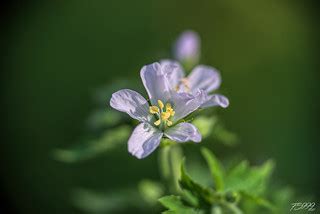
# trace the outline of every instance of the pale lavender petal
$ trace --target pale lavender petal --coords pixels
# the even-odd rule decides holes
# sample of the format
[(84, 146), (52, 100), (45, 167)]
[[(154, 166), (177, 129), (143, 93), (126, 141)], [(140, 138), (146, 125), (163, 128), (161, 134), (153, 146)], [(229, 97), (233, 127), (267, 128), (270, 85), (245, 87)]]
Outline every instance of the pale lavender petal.
[(199, 89), (206, 91), (208, 93), (216, 89), (220, 86), (221, 82), (221, 78), (219, 73), (215, 68), (208, 66), (202, 65), (198, 65), (200, 66), (196, 66), (188, 77), (188, 81), (191, 92), (194, 92)]
[(209, 107), (218, 106), (225, 108), (229, 106), (229, 102), (228, 98), (222, 95), (215, 94), (213, 95), (208, 95), (206, 99), (201, 106), (201, 108), (205, 108)]
[(196, 32), (192, 31), (184, 31), (178, 38), (175, 44), (174, 49), (174, 54), (176, 59), (180, 61), (190, 60), (195, 61), (199, 60), (200, 52), (200, 38), (198, 34)]
[(143, 67), (140, 72), (141, 78), (143, 82), (145, 88), (149, 96), (152, 105), (156, 105), (158, 100), (165, 102), (168, 100), (169, 96), (170, 89), (170, 85), (168, 81), (163, 72), (160, 64), (156, 62), (157, 63), (150, 64)]
[(193, 95), (188, 93), (180, 93), (172, 92), (171, 94), (172, 96), (170, 101), (173, 106), (173, 108), (175, 112), (175, 114), (173, 118), (173, 122), (175, 122), (185, 117), (199, 108), (204, 101), (207, 95), (206, 92), (199, 90), (198, 92)]
[(151, 117), (149, 113), (149, 105), (146, 99), (143, 97), (138, 93), (132, 90), (128, 89), (122, 89), (112, 94), (112, 96), (110, 102), (110, 106), (119, 111), (124, 112), (128, 114), (133, 118), (143, 122), (144, 121), (149, 121), (150, 117)]
[(160, 62), (162, 69), (163, 72), (166, 76), (170, 85), (170, 88), (174, 90), (176, 90), (176, 89), (182, 78), (184, 78), (185, 75), (182, 67), (178, 62), (171, 60), (170, 60), (164, 59), (166, 60), (161, 60)]
[(188, 123), (179, 123), (173, 127), (166, 130), (164, 134), (165, 134), (165, 136), (174, 141), (179, 142), (188, 142), (186, 141), (200, 142), (201, 140), (201, 135), (197, 128), (192, 124)]
[(144, 158), (150, 154), (159, 146), (163, 133), (149, 124), (147, 123), (141, 123), (135, 128), (128, 141), (128, 150), (131, 154), (140, 159)]

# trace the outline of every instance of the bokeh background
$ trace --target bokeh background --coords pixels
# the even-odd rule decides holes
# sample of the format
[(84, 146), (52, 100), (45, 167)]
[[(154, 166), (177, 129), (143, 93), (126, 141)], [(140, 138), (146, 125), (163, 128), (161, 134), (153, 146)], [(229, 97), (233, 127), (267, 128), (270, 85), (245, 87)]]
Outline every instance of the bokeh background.
[[(92, 96), (97, 88), (112, 83), (119, 78), (126, 78), (133, 82), (139, 82), (139, 70), (144, 65), (170, 56), (174, 40), (184, 29), (193, 29), (200, 34), (202, 41), (202, 52), (201, 63), (212, 65), (220, 70), (223, 78), (221, 92), (229, 97), (231, 104), (228, 109), (219, 111), (219, 115), (227, 127), (239, 136), (241, 145), (226, 153), (241, 153), (254, 163), (271, 157), (276, 160), (277, 166), (274, 177), (282, 184), (293, 186), (300, 195), (313, 195), (319, 199), (320, 177), (318, 172), (319, 156), (319, 82), (318, 46), (319, 30), (316, 6), (312, 1), (284, 0), (256, 0), (172, 1), (167, 0), (159, 1), (142, 0), (138, 1), (93, 1), (72, 0), (68, 1), (14, 1), (4, 5), (2, 16), (3, 72), (1, 85), (4, 132), (1, 151), (1, 202), (0, 213), (82, 213), (71, 203), (70, 193), (73, 188), (81, 187), (110, 192), (114, 189), (134, 185), (141, 177), (158, 178), (155, 155), (142, 161), (129, 156), (124, 147), (83, 162), (67, 164), (55, 160), (52, 156), (52, 151), (57, 148), (63, 148), (77, 144), (86, 133), (85, 121), (95, 107)], [(224, 157), (224, 150), (220, 148), (218, 156)], [(105, 97), (105, 109), (109, 108), (107, 104), (110, 97)]]

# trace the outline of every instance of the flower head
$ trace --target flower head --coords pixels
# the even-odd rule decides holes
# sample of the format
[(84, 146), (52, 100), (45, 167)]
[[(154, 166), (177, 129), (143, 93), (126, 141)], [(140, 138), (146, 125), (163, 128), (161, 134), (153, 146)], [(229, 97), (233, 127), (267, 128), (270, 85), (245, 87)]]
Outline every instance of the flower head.
[(206, 96), (205, 92), (201, 90), (196, 91), (192, 94), (188, 93), (173, 91), (169, 81), (170, 77), (176, 74), (178, 69), (175, 64), (169, 63), (165, 64), (153, 63), (142, 68), (140, 72), (141, 78), (149, 97), (150, 103), (140, 94), (130, 89), (123, 89), (116, 92), (111, 96), (110, 105), (115, 109), (124, 112), (141, 122), (134, 130), (128, 142), (128, 148), (129, 152), (138, 158), (144, 158), (154, 151), (158, 147), (163, 136), (177, 142), (185, 142), (190, 141), (197, 142), (201, 142), (201, 136), (197, 128), (192, 124), (185, 122), (181, 122), (182, 119), (199, 108)]
[(164, 60), (160, 62), (163, 67), (169, 66), (173, 66), (176, 68), (167, 74), (168, 82), (169, 82), (171, 90), (175, 90), (179, 93), (187, 93), (195, 96), (199, 90), (205, 92), (204, 98), (202, 103), (200, 107), (205, 108), (215, 106), (219, 106), (225, 108), (229, 105), (229, 101), (227, 97), (219, 94), (209, 94), (220, 87), (221, 82), (221, 78), (219, 72), (214, 68), (209, 66), (201, 65), (196, 66), (186, 78), (183, 68), (178, 62), (176, 62), (169, 60)]
[(200, 54), (200, 39), (199, 35), (195, 32), (190, 30), (186, 31), (184, 31), (178, 38), (174, 46), (174, 55), (177, 60), (181, 62), (190, 62), (194, 64), (199, 60)]

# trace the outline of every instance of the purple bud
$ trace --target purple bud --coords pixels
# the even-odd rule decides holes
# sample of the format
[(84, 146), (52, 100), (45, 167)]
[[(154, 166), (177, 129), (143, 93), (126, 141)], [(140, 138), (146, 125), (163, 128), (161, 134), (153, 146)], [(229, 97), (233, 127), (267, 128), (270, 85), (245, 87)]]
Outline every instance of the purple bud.
[(174, 52), (175, 58), (181, 62), (190, 61), (194, 62), (195, 64), (198, 60), (200, 55), (200, 39), (199, 35), (195, 32), (190, 30), (186, 31), (184, 31), (178, 38), (175, 44), (174, 48)]

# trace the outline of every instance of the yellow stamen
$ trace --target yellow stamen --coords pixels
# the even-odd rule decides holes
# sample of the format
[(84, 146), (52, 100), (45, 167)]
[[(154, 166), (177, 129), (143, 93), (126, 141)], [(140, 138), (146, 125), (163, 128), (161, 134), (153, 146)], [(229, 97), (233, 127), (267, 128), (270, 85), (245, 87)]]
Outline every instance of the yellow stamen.
[(150, 106), (149, 108), (149, 112), (152, 114), (156, 114), (157, 119), (159, 119), (154, 122), (154, 125), (159, 126), (163, 123), (165, 125), (169, 126), (173, 125), (173, 122), (168, 119), (173, 116), (174, 116), (175, 112), (172, 107), (171, 103), (165, 103), (165, 106), (164, 104), (161, 100), (157, 100), (158, 104), (158, 106)]
[(161, 109), (165, 108), (164, 107), (164, 105), (162, 101), (160, 100), (158, 100), (158, 105), (160, 108)]
[(168, 120), (171, 114), (168, 112), (162, 112), (161, 115), (161, 119), (165, 121)]
[(153, 114), (159, 113), (160, 110), (159, 109), (157, 106), (151, 106), (149, 107), (149, 111), (152, 115)]
[(160, 118), (159, 120), (155, 121), (154, 124), (154, 125), (159, 126), (161, 122)]
[(174, 116), (175, 115), (175, 111), (172, 109), (170, 112), (169, 110), (170, 116)]

